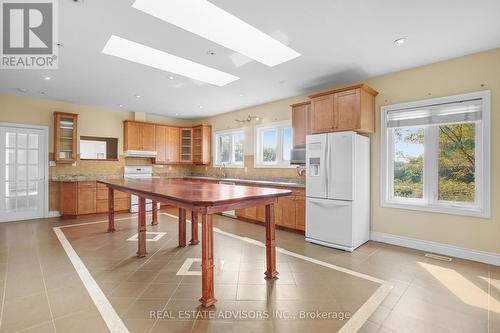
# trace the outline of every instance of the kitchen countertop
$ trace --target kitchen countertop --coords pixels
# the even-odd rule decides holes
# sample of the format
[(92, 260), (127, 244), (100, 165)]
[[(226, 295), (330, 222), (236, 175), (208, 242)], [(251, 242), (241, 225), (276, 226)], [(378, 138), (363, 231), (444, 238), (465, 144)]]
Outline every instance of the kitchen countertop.
[[(305, 183), (280, 180), (263, 180), (251, 179), (229, 178), (223, 178), (208, 176), (184, 175), (165, 176), (159, 175), (155, 175), (155, 177), (163, 178), (176, 179), (182, 178), (185, 179), (194, 179), (214, 181), (219, 181), (232, 182), (240, 184), (244, 184), (267, 185), (276, 187), (299, 188), (305, 188)], [(118, 179), (122, 179), (123, 175), (75, 175), (61, 174), (51, 176), (51, 181), (58, 182), (67, 182), (90, 181), (103, 180)]]
[(103, 180), (114, 179), (121, 179), (124, 177), (121, 175), (73, 175), (62, 174), (58, 175), (53, 175), (50, 180), (56, 182), (68, 182), (89, 181)]
[(183, 179), (197, 179), (204, 180), (221, 181), (238, 183), (243, 184), (247, 184), (266, 185), (280, 187), (301, 188), (305, 188), (305, 183), (297, 182), (292, 182), (276, 180), (259, 180), (251, 179), (229, 178), (222, 178), (207, 176), (184, 176)]

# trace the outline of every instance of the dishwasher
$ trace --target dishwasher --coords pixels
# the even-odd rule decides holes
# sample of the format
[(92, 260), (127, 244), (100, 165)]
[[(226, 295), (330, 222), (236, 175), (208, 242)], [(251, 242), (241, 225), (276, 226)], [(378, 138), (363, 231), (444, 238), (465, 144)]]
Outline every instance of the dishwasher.
[[(225, 211), (221, 213), (224, 216), (232, 218), (237, 218), (237, 217), (234, 210), (229, 210), (231, 211)], [(235, 182), (227, 181), (220, 180), (218, 183), (220, 184), (231, 185), (236, 185), (236, 183)]]

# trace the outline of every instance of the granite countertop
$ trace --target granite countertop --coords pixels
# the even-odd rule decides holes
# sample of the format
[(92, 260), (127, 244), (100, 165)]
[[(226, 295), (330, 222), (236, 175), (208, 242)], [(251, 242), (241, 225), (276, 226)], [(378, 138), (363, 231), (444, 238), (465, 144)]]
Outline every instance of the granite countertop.
[[(155, 177), (164, 178), (174, 178), (195, 179), (215, 181), (233, 182), (243, 184), (269, 185), (270, 186), (294, 188), (305, 188), (305, 183), (298, 181), (297, 182), (281, 179), (269, 180), (230, 178), (222, 178), (210, 176), (190, 175), (155, 175)], [(51, 181), (58, 182), (67, 182), (90, 181), (113, 179), (120, 179), (124, 176), (114, 174), (92, 175), (76, 175), (60, 174), (51, 176)]]
[(300, 181), (294, 182), (287, 180), (280, 180), (282, 179), (274, 180), (264, 180), (236, 178), (221, 178), (209, 176), (185, 176), (182, 178), (189, 179), (195, 179), (219, 181), (251, 184), (266, 185), (282, 187), (299, 188), (305, 188), (305, 183)]
[(112, 174), (96, 175), (75, 175), (61, 174), (59, 175), (54, 175), (51, 177), (51, 181), (58, 182), (68, 182), (89, 181), (103, 180), (110, 179), (121, 179), (124, 177), (121, 175)]

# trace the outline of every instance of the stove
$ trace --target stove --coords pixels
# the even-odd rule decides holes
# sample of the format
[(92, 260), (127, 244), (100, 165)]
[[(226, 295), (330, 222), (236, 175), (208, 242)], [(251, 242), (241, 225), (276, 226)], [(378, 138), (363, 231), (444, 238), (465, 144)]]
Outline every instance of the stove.
[[(145, 179), (160, 178), (153, 175), (153, 166), (125, 166), (124, 171), (124, 178), (131, 179)], [(135, 195), (131, 195), (131, 204), (130, 213), (138, 213), (138, 197)], [(153, 208), (152, 200), (146, 198), (146, 211), (151, 211)], [(157, 204), (157, 209), (160, 209), (160, 203)]]

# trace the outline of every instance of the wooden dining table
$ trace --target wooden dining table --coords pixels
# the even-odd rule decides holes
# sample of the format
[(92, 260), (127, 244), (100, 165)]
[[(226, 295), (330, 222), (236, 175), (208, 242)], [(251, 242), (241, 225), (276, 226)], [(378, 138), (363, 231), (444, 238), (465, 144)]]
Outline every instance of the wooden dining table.
[[(272, 279), (277, 277), (276, 262), (275, 226), (272, 207), (280, 197), (291, 195), (292, 191), (288, 190), (253, 186), (233, 185), (203, 182), (198, 182), (181, 179), (151, 178), (147, 179), (127, 179), (97, 180), (108, 187), (108, 233), (116, 230), (114, 222), (114, 190), (123, 191), (139, 197), (138, 223), (138, 247), (137, 256), (142, 257), (147, 256), (146, 245), (146, 199), (152, 200), (154, 208), (158, 202), (179, 208), (178, 232), (179, 240), (178, 246), (186, 247), (186, 210), (191, 210), (191, 238), (190, 245), (198, 245), (198, 214), (201, 214), (202, 234), (201, 244), (202, 248), (202, 294), (199, 302), (205, 307), (211, 306), (217, 302), (214, 292), (213, 214), (226, 211), (251, 207), (259, 205), (265, 205), (266, 255), (266, 265), (265, 278)], [(152, 225), (157, 224), (157, 210), (153, 208), (153, 218)]]

